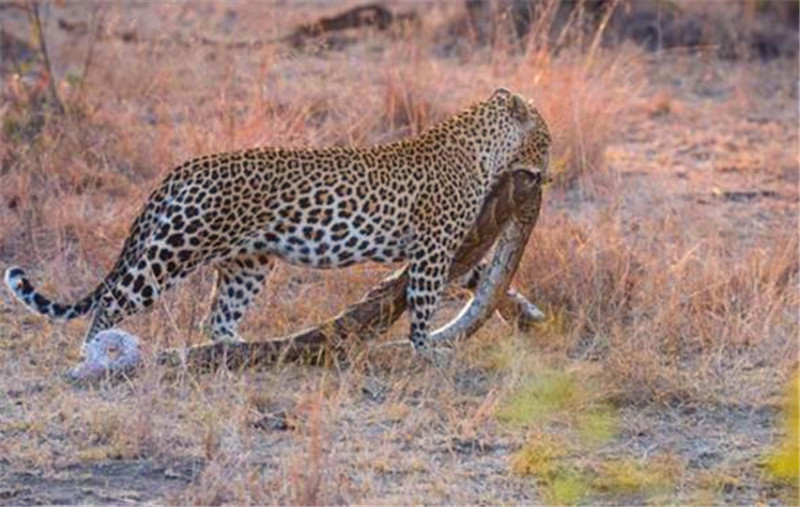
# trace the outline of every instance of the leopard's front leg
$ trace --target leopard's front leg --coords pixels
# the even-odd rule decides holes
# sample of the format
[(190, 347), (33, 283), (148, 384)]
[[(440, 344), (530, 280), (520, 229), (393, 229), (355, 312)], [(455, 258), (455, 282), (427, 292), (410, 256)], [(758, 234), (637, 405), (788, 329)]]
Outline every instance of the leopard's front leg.
[(426, 347), (434, 316), (444, 289), (447, 283), (448, 271), (452, 255), (442, 248), (427, 250), (421, 248), (416, 251), (409, 265), (409, 278), (406, 290), (406, 296), (410, 318), (410, 340), (416, 351), (420, 351)]
[(407, 256), (409, 261), (408, 270), (408, 282), (406, 288), (406, 297), (410, 320), (410, 340), (415, 350), (420, 351), (426, 348), (434, 316), (448, 279), (449, 271), (455, 254), (457, 239), (442, 232), (447, 229), (446, 214), (432, 212), (437, 209), (432, 205), (423, 216), (428, 219), (414, 220), (413, 240)]

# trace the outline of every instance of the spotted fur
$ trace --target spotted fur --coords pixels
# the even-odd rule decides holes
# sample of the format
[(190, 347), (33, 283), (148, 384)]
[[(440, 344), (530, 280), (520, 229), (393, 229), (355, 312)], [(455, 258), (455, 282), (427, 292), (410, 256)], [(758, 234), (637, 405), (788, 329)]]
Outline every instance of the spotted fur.
[(410, 339), (417, 348), (424, 345), (455, 252), (474, 222), (498, 172), (518, 164), (546, 169), (551, 138), (546, 124), (536, 110), (518, 96), (500, 88), (486, 100), (411, 139), (369, 148), (288, 149), (264, 148), (209, 155), (191, 160), (173, 170), (152, 194), (133, 223), (118, 260), (104, 280), (89, 294), (73, 304), (57, 304), (36, 291), (20, 267), (6, 270), (5, 282), (30, 309), (55, 319), (71, 319), (93, 311), (93, 319), (85, 337), (87, 341), (130, 314), (152, 306), (161, 294), (201, 266), (213, 265), (218, 272), (215, 296), (207, 323), (213, 340), (239, 340), (238, 324), (246, 309), (261, 289), (275, 257), (296, 265), (318, 268), (342, 267), (366, 261), (409, 263), (408, 301), (411, 319)]

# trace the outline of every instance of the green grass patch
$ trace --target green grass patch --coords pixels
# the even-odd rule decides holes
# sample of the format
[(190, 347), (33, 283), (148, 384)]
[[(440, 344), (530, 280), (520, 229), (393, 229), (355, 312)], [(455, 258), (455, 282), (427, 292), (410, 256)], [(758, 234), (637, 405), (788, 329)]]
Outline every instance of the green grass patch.
[(590, 485), (585, 474), (576, 468), (561, 466), (556, 469), (556, 471), (551, 478), (548, 487), (544, 492), (544, 497), (548, 504), (555, 505), (575, 505), (585, 498), (591, 493), (590, 489)]
[(529, 436), (528, 441), (521, 449), (518, 453), (513, 456), (511, 463), (512, 471), (517, 474), (523, 476), (545, 476), (549, 474), (554, 466), (560, 460), (566, 456), (566, 445), (555, 436), (541, 433)]
[(572, 505), (578, 503), (590, 493), (590, 482), (587, 476), (579, 469), (570, 465), (567, 459), (567, 443), (560, 438), (552, 435), (539, 433), (529, 436), (528, 442), (512, 459), (512, 471), (518, 475), (536, 477), (538, 488), (548, 504), (559, 505)]
[(508, 427), (527, 430), (526, 444), (512, 457), (511, 468), (513, 473), (534, 478), (543, 500), (548, 504), (567, 505), (586, 502), (592, 499), (603, 499), (613, 502), (639, 503), (656, 501), (671, 492), (682, 469), (682, 465), (668, 455), (656, 456), (646, 461), (618, 458), (599, 460), (586, 458), (600, 453), (602, 446), (614, 438), (619, 429), (619, 418), (616, 410), (604, 397), (603, 387), (585, 370), (564, 371), (551, 369), (531, 375), (520, 382), (518, 388), (501, 400), (496, 411), (496, 418)]
[(649, 497), (669, 492), (673, 487), (678, 470), (678, 465), (669, 459), (662, 458), (643, 462), (626, 459), (620, 459), (610, 460), (602, 464), (597, 470), (597, 474), (592, 483), (593, 489), (617, 496), (644, 495)]
[(765, 457), (765, 462), (768, 478), (787, 487), (791, 502), (796, 505), (800, 496), (800, 375), (796, 374), (791, 380), (785, 395), (783, 410), (783, 426), (784, 434), (779, 445)]
[(525, 428), (537, 428), (554, 421), (564, 422), (573, 428), (581, 442), (589, 446), (599, 445), (612, 439), (618, 430), (618, 421), (616, 410), (608, 403), (604, 401), (597, 387), (582, 379), (577, 373), (554, 370), (548, 370), (531, 376), (522, 382), (518, 388), (503, 399), (495, 414), (499, 421), (512, 427)]
[(528, 379), (514, 392), (507, 397), (495, 413), (498, 420), (509, 425), (526, 427), (541, 423), (580, 404), (580, 394), (574, 378), (565, 372), (549, 371)]
[(517, 475), (534, 477), (542, 497), (548, 504), (561, 505), (570, 505), (582, 502), (589, 496), (600, 492), (594, 485), (594, 476), (577, 457), (584, 456), (614, 437), (618, 429), (618, 417), (613, 407), (604, 400), (599, 386), (577, 371), (553, 370), (540, 371), (520, 381), (519, 387), (504, 398), (499, 405), (496, 414), (497, 419), (510, 427), (528, 430), (528, 436), (525, 444), (512, 458), (511, 469)]
[(590, 498), (604, 498), (612, 502), (635, 503), (650, 502), (670, 493), (681, 470), (680, 464), (666, 456), (659, 456), (645, 462), (641, 462), (628, 459), (612, 459), (590, 467), (578, 458), (586, 452), (585, 448), (579, 449), (565, 437), (538, 432), (529, 435), (528, 441), (512, 458), (511, 467), (514, 474), (534, 478), (539, 492), (548, 505), (573, 505)]
[(600, 445), (612, 439), (618, 433), (618, 419), (615, 409), (603, 403), (602, 405), (594, 407), (579, 417), (576, 430), (582, 441), (590, 445)]

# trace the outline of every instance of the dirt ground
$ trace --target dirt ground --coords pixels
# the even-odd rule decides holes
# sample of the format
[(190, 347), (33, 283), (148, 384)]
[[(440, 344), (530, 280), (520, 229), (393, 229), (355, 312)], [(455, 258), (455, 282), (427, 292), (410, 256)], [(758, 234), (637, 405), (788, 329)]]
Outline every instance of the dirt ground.
[[(346, 361), (323, 367), (287, 364), (263, 371), (168, 374), (151, 365), (133, 380), (72, 385), (61, 375), (78, 360), (85, 323), (48, 324), (0, 291), (0, 505), (172, 503), (408, 504), (412, 503), (527, 504), (789, 504), (797, 501), (795, 485), (771, 478), (765, 460), (787, 434), (783, 408), (785, 387), (798, 367), (798, 64), (796, 58), (722, 60), (712, 52), (647, 52), (626, 46), (602, 49), (602, 66), (580, 75), (594, 83), (574, 82), (570, 53), (533, 61), (528, 53), (494, 47), (452, 50), (459, 5), (417, 7), (421, 16), (401, 30), (351, 29), (293, 49), (288, 28), (343, 10), (341, 5), (175, 4), (131, 3), (94, 12), (90, 4), (54, 4), (41, 13), (60, 92), (76, 119), (54, 121), (32, 136), (40, 80), (27, 12), (5, 6), (0, 11), (3, 34), (3, 163), (0, 172), (0, 264), (23, 264), (47, 293), (67, 298), (83, 293), (111, 265), (137, 207), (165, 171), (193, 154), (259, 144), (372, 144), (411, 135), (498, 85), (529, 91), (552, 119), (557, 142), (556, 183), (547, 188), (543, 212), (516, 285), (547, 312), (549, 320), (523, 333), (496, 316), (475, 338), (457, 347), (449, 366), (437, 368), (419, 361), (410, 351), (356, 346)], [(242, 329), (245, 336), (275, 336), (313, 324), (340, 310), (388, 272), (386, 267), (366, 266), (330, 274), (280, 267)], [(148, 350), (200, 342), (197, 326), (214, 276), (206, 272), (193, 278), (158, 310), (123, 325), (145, 339)], [(101, 25), (88, 63), (87, 37)], [(395, 13), (412, 10), (409, 3), (388, 4)], [(459, 306), (450, 299), (440, 321)], [(406, 332), (403, 321), (392, 331), (396, 338)]]

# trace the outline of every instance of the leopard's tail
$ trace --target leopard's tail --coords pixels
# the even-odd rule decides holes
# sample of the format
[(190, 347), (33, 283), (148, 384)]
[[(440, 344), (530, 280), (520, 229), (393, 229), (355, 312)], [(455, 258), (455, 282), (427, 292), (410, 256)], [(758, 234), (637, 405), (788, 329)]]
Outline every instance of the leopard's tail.
[(89, 294), (75, 303), (69, 304), (63, 304), (52, 301), (37, 291), (30, 282), (25, 273), (21, 268), (14, 266), (6, 269), (4, 279), (6, 284), (17, 298), (31, 310), (55, 320), (69, 320), (84, 315), (93, 309), (100, 297), (105, 291), (106, 283), (102, 283)]
[[(138, 258), (141, 252), (135, 246), (141, 238), (129, 236), (124, 245), (115, 265), (105, 278), (87, 295), (76, 302), (66, 304), (54, 302), (36, 290), (27, 277), (24, 270), (16, 266), (9, 267), (5, 272), (4, 280), (14, 295), (32, 311), (46, 316), (54, 320), (70, 320), (85, 315), (94, 309), (110, 288), (114, 287), (124, 271), (126, 258)], [(149, 235), (152, 229), (146, 226), (148, 217), (140, 215), (134, 222), (131, 232), (137, 232), (133, 236)]]
[[(17, 298), (31, 310), (55, 320), (70, 320), (84, 315), (95, 309), (101, 300), (118, 282), (126, 272), (126, 265), (132, 259), (140, 259), (143, 254), (143, 247), (146, 238), (152, 234), (156, 215), (163, 212), (164, 205), (155, 207), (151, 205), (140, 213), (131, 225), (130, 232), (124, 244), (115, 264), (102, 281), (87, 295), (76, 302), (65, 304), (54, 302), (37, 291), (26, 276), (24, 270), (16, 266), (9, 267), (5, 272), (4, 280), (6, 284)], [(165, 186), (154, 191), (149, 198), (149, 202), (161, 202)]]

